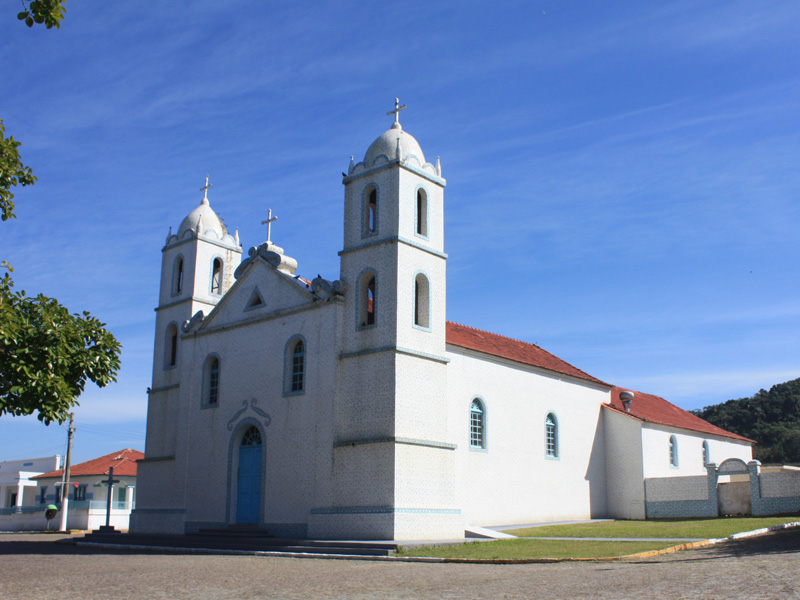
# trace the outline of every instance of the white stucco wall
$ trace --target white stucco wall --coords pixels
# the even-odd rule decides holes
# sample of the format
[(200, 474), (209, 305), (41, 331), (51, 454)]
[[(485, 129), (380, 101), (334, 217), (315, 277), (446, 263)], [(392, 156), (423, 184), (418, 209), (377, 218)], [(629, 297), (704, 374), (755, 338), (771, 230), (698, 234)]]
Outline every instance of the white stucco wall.
[[(608, 392), (596, 386), (503, 360), (479, 355), (451, 346), (448, 350), (448, 374), (449, 440), (458, 445), (456, 452), (456, 495), (467, 525), (495, 525), (571, 519), (581, 519), (606, 515), (605, 458), (603, 424), (600, 418), (601, 404), (608, 400)], [(469, 426), (470, 404), (476, 396), (484, 401), (486, 446), (484, 450), (470, 449)], [(559, 457), (555, 459), (545, 457), (545, 420), (550, 411), (558, 417)]]
[(608, 496), (608, 516), (621, 519), (645, 519), (645, 503), (642, 452), (642, 422), (629, 416), (621, 414), (609, 409), (603, 409), (605, 429), (606, 453), (606, 469)]
[[(58, 454), (54, 456), (10, 461), (0, 461), (0, 508), (35, 504), (38, 498), (40, 484), (32, 478), (40, 474), (60, 469), (62, 460)], [(16, 504), (10, 502), (16, 494)]]
[[(644, 477), (669, 477), (693, 475), (704, 475), (706, 471), (703, 461), (703, 441), (708, 441), (711, 462), (718, 464), (729, 458), (739, 458), (746, 462), (752, 460), (752, 448), (748, 443), (713, 435), (691, 432), (677, 428), (648, 423), (642, 425), (642, 452), (644, 464)], [(674, 435), (677, 442), (678, 458), (677, 467), (670, 464), (669, 440)]]
[[(318, 481), (330, 476), (332, 445), (333, 399), (336, 357), (331, 348), (335, 335), (333, 304), (276, 318), (266, 318), (247, 326), (247, 336), (238, 329), (221, 329), (186, 340), (185, 350), (192, 353), (182, 379), (181, 402), (187, 407), (186, 456), (189, 473), (206, 473), (205, 477), (192, 477), (187, 480), (187, 522), (222, 523), (236, 520), (236, 458), (242, 429), (252, 424), (260, 428), (263, 438), (263, 521), (267, 523), (305, 523), (309, 512), (318, 500)], [(295, 335), (302, 335), (305, 342), (305, 388), (303, 394), (284, 394), (286, 344)], [(203, 358), (214, 352), (220, 359), (220, 401), (213, 407), (203, 406)], [(284, 277), (278, 273), (269, 273), (276, 277)]]

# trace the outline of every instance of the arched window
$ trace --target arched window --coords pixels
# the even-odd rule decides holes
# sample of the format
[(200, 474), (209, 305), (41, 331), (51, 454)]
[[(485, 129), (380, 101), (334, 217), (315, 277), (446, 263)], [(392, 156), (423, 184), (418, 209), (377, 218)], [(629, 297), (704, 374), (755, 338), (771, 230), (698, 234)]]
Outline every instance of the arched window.
[(558, 437), (558, 425), (556, 417), (553, 413), (549, 413), (546, 418), (545, 423), (545, 445), (546, 457), (553, 458), (557, 458), (559, 454)]
[(376, 286), (376, 279), (373, 271), (367, 271), (360, 277), (359, 286), (358, 308), (359, 312), (358, 317), (358, 324), (360, 328), (371, 326), (376, 324), (376, 311), (377, 307)]
[(364, 235), (370, 235), (376, 233), (377, 229), (377, 190), (374, 186), (367, 190), (364, 217)]
[(167, 327), (166, 344), (166, 366), (167, 368), (176, 366), (177, 362), (178, 329), (176, 324), (172, 323)]
[(178, 256), (175, 260), (173, 270), (173, 278), (172, 293), (176, 295), (181, 293), (183, 288), (184, 270), (184, 262), (182, 256)]
[(222, 283), (223, 261), (219, 258), (215, 258), (212, 263), (211, 286), (211, 293), (218, 295), (222, 293)]
[(209, 406), (214, 406), (218, 405), (220, 394), (220, 361), (217, 356), (213, 355), (206, 361), (205, 375), (204, 379), (205, 387), (205, 395), (204, 393), (205, 404)]
[(414, 287), (414, 325), (425, 328), (430, 328), (430, 287), (428, 278), (423, 273), (418, 273), (415, 278)]
[(673, 468), (678, 466), (678, 449), (676, 436), (672, 435), (669, 439), (669, 454), (670, 464)]
[(428, 237), (428, 208), (427, 195), (424, 189), (421, 188), (417, 190), (416, 207), (416, 216), (415, 231), (416, 235), (423, 237)]
[(708, 441), (704, 440), (702, 444), (703, 467), (711, 462), (710, 455), (710, 450), (709, 446)]
[(375, 287), (375, 279), (373, 276), (367, 283), (366, 289), (367, 291), (367, 301), (366, 305), (367, 313), (367, 325), (374, 325), (375, 323), (376, 306)]
[(470, 408), (470, 447), (482, 449), (485, 448), (485, 412), (483, 403), (476, 397), (472, 402)]
[(262, 438), (261, 434), (259, 430), (256, 426), (250, 426), (245, 432), (242, 437), (241, 446), (258, 446), (262, 445)]
[(305, 390), (306, 372), (305, 365), (306, 347), (303, 338), (299, 336), (295, 336), (289, 340), (286, 346), (285, 365), (285, 377), (284, 390), (286, 394), (302, 394)]

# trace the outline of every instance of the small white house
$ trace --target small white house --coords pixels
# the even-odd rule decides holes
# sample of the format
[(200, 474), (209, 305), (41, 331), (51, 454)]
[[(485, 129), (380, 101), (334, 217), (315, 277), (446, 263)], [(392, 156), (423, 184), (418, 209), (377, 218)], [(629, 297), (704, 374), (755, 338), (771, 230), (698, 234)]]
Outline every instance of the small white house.
[(59, 469), (63, 462), (59, 455), (49, 457), (0, 462), (0, 509), (12, 509), (18, 506), (29, 506), (37, 504), (40, 497), (40, 491), (34, 477), (43, 473)]
[[(111, 502), (110, 524), (119, 530), (127, 530), (131, 511), (135, 505), (135, 494), (137, 474), (137, 460), (145, 456), (141, 451), (125, 449), (82, 463), (70, 466), (68, 518), (67, 528), (79, 530), (93, 530), (106, 523), (109, 468), (114, 467), (114, 482), (111, 488)], [(49, 524), (44, 516), (47, 505), (55, 504), (61, 511), (63, 468), (58, 467), (45, 473), (39, 473), (30, 477), (31, 485), (23, 503), (0, 509), (0, 531), (42, 530), (59, 526), (59, 517)]]

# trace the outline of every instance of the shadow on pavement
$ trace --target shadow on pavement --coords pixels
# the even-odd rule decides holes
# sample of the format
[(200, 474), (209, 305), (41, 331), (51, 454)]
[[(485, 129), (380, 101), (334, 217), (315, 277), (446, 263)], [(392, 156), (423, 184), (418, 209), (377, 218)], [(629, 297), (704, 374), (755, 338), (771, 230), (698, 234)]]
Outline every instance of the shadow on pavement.
[[(71, 543), (80, 537), (39, 534), (16, 534), (14, 535), (0, 535), (0, 556), (7, 555), (118, 555), (145, 554), (164, 554), (159, 549), (147, 550), (139, 548), (123, 549), (96, 547), (85, 545), (78, 546)], [(169, 554), (178, 555), (182, 553), (173, 551)]]
[(758, 555), (764, 556), (800, 553), (800, 528), (793, 528), (741, 539), (723, 542), (709, 547), (696, 550), (686, 551), (670, 555), (666, 555), (643, 561), (631, 561), (632, 564), (655, 564), (663, 562), (687, 562), (716, 560), (724, 558), (753, 556)]
[[(644, 560), (625, 560), (627, 564), (651, 565), (667, 562), (686, 562), (709, 561), (734, 557), (782, 555), (800, 553), (800, 528), (794, 528), (743, 539), (723, 542), (710, 547), (664, 555)], [(79, 537), (39, 534), (14, 534), (12, 535), (0, 535), (0, 556), (5, 555), (117, 555), (150, 554), (193, 555), (194, 553), (171, 550), (167, 552), (158, 549), (126, 548), (111, 548), (97, 547), (88, 544), (79, 546), (70, 543)]]

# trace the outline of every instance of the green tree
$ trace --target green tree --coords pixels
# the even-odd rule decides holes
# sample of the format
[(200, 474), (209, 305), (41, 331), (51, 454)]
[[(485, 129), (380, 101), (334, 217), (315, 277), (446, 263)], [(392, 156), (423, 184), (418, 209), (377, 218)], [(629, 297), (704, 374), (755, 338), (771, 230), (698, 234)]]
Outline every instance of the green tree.
[(769, 391), (762, 389), (751, 397), (729, 400), (723, 403), (706, 407), (692, 412), (707, 421), (722, 428), (757, 441), (753, 457), (765, 463), (791, 463), (800, 464), (800, 378), (772, 386)]
[(33, 27), (34, 24), (43, 24), (49, 29), (54, 27), (60, 29), (60, 22), (64, 18), (66, 10), (66, 0), (34, 0), (27, 4), (22, 0), (22, 4), (24, 10), (17, 15), (18, 19), (24, 21), (28, 27)]
[[(115, 380), (120, 366), (120, 344), (101, 322), (87, 312), (72, 314), (56, 300), (42, 295), (28, 297), (24, 291), (16, 291), (10, 274), (13, 270), (4, 260), (0, 264), (6, 271), (0, 281), (0, 416), (7, 414), (15, 416), (37, 414), (38, 419), (49, 425), (53, 420), (63, 424), (89, 379), (102, 387)], [(5, 128), (0, 118), (0, 216), (3, 221), (15, 218), (12, 187), (31, 185), (37, 181), (31, 169), (23, 164), (18, 151), (21, 142), (4, 136)], [(44, 24), (47, 28), (58, 27), (65, 14), (65, 0), (35, 0), (27, 4), (23, 1), (24, 10), (17, 17), (31, 27), (35, 24)]]
[(49, 425), (53, 420), (63, 424), (89, 379), (102, 387), (113, 381), (120, 366), (120, 344), (101, 322), (87, 312), (72, 314), (56, 300), (42, 295), (27, 297), (25, 291), (15, 291), (10, 273), (6, 272), (0, 282), (0, 416), (7, 413), (15, 416), (37, 414), (38, 419)]
[(19, 185), (23, 186), (35, 184), (36, 178), (32, 173), (31, 168), (24, 165), (21, 160), (18, 150), (20, 143), (12, 137), (4, 138), (5, 126), (0, 118), (0, 218), (4, 221), (14, 217), (13, 211), (14, 207), (13, 199), (14, 195), (11, 191), (12, 187)]
[[(0, 217), (3, 221), (16, 217), (13, 213), (14, 206), (11, 188), (18, 185), (32, 185), (36, 180), (31, 169), (23, 164), (19, 155), (18, 148), (21, 144), (12, 137), (4, 138), (5, 126), (0, 118)], [(65, 15), (66, 9), (66, 0), (34, 0), (28, 3), (22, 0), (23, 11), (18, 13), (17, 18), (25, 22), (29, 28), (36, 24), (44, 24), (47, 29), (58, 28)]]

